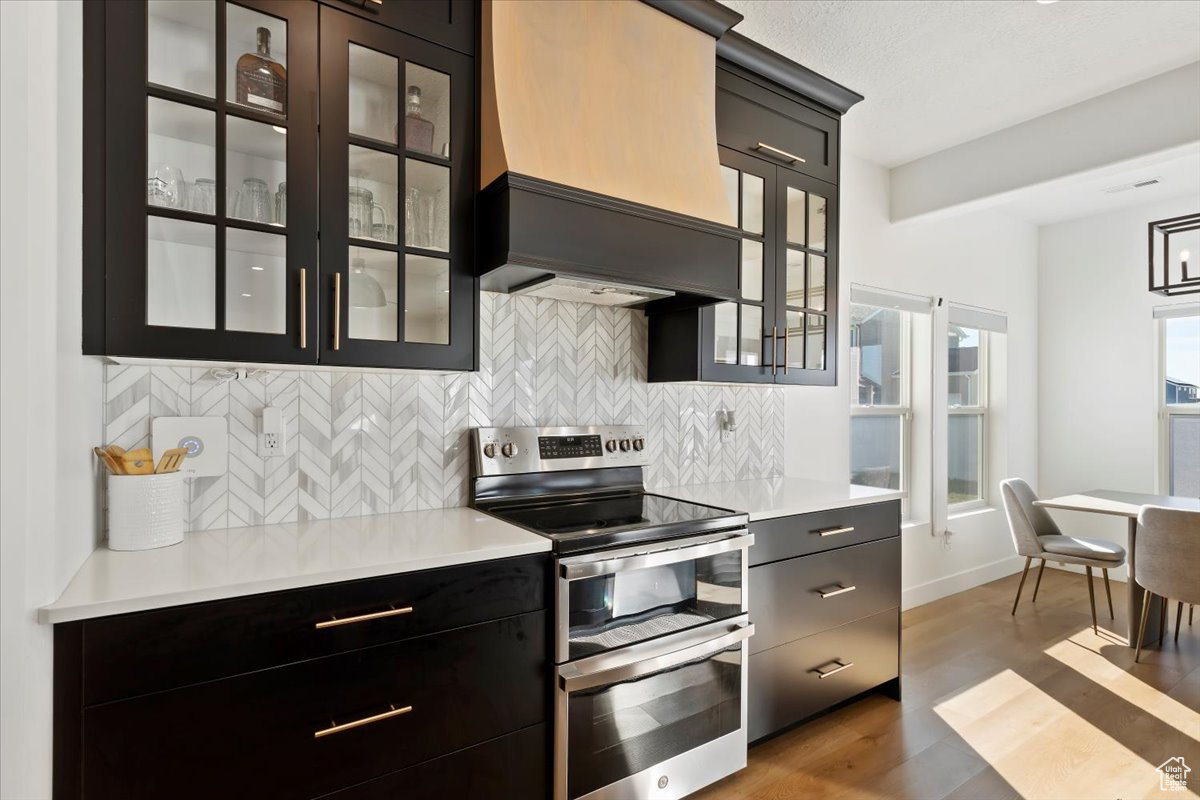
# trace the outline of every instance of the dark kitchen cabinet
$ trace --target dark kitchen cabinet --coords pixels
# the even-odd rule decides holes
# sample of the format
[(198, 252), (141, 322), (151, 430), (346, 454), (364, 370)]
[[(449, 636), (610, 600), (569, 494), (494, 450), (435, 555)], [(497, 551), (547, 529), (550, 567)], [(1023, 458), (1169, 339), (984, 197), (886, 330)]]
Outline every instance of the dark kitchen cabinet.
[[(155, 1), (85, 4), (84, 197), (84, 353), (120, 357), (456, 369), (475, 368), (475, 286), (470, 248), (475, 129), (473, 60), (468, 56), (310, 0), (217, 0), (183, 3)], [(414, 98), (424, 119), (405, 125)], [(421, 132), (414, 148), (401, 139), (410, 127)], [(467, 7), (454, 4), (460, 28)]]
[(320, 0), (331, 6), (458, 51), (468, 55), (475, 55), (475, 0)]

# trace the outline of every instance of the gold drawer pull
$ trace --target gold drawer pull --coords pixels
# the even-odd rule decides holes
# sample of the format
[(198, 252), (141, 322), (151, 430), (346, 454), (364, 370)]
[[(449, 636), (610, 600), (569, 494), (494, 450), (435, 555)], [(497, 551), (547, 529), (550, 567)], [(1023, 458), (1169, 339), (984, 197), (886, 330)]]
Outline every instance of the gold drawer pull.
[(342, 724), (331, 723), (330, 727), (319, 730), (314, 732), (314, 740), (337, 733), (375, 723), (382, 720), (407, 714), (413, 710), (412, 705), (396, 708), (393, 704), (388, 711)]
[(315, 623), (315, 629), (322, 629), (358, 623), (379, 619), (409, 614), (414, 611), (412, 606), (400, 608), (391, 608), (387, 610), (348, 617), (332, 619)]
[(778, 156), (793, 162), (806, 163), (804, 158), (759, 141), (756, 145), (756, 149), (768, 151), (768, 153)]
[(857, 587), (853, 585), (847, 587), (839, 585), (839, 588), (829, 591), (817, 591), (822, 599), (839, 595), (855, 591)]
[(829, 677), (854, 666), (854, 662), (849, 662), (843, 663), (836, 659), (833, 663), (839, 665), (832, 670), (822, 671), (819, 667), (812, 671), (816, 672), (819, 679), (823, 679)]
[(846, 526), (844, 527), (836, 527), (816, 530), (811, 532), (823, 537), (840, 534), (854, 532), (856, 527), (852, 526)]

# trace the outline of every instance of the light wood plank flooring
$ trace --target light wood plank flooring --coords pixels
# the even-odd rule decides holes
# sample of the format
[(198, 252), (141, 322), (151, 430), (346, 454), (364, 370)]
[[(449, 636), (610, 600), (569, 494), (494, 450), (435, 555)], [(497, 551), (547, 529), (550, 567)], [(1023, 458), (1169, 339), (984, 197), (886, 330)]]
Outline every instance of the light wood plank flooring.
[[(784, 800), (794, 798), (883, 798), (1001, 800), (1013, 798), (1096, 798), (1197, 797), (1200, 789), (1200, 618), (1189, 629), (1185, 605), (1183, 632), (1174, 644), (1174, 602), (1170, 611), (1170, 633), (1162, 648), (1145, 649), (1138, 665), (1118, 632), (1124, 630), (1124, 583), (1112, 582), (1117, 621), (1108, 620), (1102, 581), (1095, 581), (1101, 635), (1092, 633), (1085, 579), (1080, 575), (1047, 568), (1036, 605), (1031, 603), (1032, 576), (1015, 618), (1009, 614), (1018, 576), (1013, 576), (913, 609), (903, 615), (902, 703), (874, 695), (750, 749), (749, 767), (693, 796), (693, 800)], [(1188, 792), (1161, 792), (1157, 765), (1181, 755), (1192, 769)]]

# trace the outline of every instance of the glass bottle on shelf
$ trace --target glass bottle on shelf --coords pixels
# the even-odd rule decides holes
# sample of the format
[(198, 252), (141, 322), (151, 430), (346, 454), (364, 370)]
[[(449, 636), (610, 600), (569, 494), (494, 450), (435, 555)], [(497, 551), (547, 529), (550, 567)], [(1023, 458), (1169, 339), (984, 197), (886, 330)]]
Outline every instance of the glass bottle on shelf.
[(236, 64), (236, 103), (285, 116), (287, 99), (286, 71), (282, 64), (272, 58), (270, 51), (270, 30), (265, 27), (257, 27), (257, 53), (246, 53), (239, 57)]
[(406, 129), (405, 144), (407, 149), (428, 153), (432, 152), (434, 125), (421, 114), (421, 88), (415, 85), (410, 85), (407, 89)]

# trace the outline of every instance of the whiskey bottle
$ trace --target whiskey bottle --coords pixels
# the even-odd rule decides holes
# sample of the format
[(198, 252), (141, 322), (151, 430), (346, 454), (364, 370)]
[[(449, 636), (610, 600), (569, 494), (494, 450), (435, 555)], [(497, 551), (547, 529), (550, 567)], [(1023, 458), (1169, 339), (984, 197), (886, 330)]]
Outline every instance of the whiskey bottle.
[(287, 93), (285, 68), (270, 56), (270, 30), (265, 27), (257, 27), (257, 53), (246, 53), (239, 57), (236, 64), (236, 103), (261, 110), (286, 116)]
[(424, 118), (421, 113), (421, 88), (415, 85), (410, 85), (407, 90), (406, 132), (405, 145), (407, 149), (428, 153), (432, 153), (434, 126), (432, 122)]

